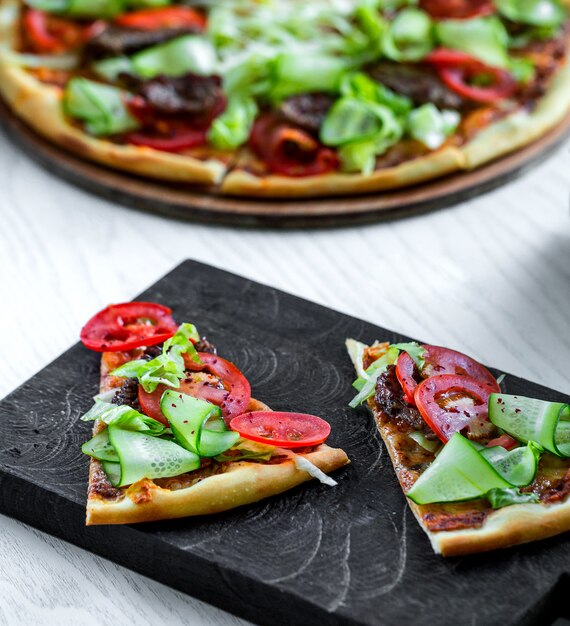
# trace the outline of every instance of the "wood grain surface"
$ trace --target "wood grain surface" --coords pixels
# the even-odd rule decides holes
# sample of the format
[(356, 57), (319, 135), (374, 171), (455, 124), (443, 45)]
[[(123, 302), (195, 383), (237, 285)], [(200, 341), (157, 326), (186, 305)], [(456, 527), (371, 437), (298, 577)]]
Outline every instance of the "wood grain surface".
[(351, 225), (407, 216), (451, 206), (494, 189), (521, 175), (545, 159), (563, 143), (570, 133), (570, 114), (558, 125), (538, 140), (520, 150), (472, 171), (461, 172), (408, 188), (350, 197), (326, 198), (306, 198), (289, 200), (230, 197), (223, 197), (217, 189), (143, 179), (84, 160), (60, 148), (34, 132), (0, 100), (0, 124), (14, 141), (32, 158), (52, 172), (70, 182), (107, 199), (150, 212), (177, 218), (209, 223), (244, 226), (303, 227)]
[[(570, 393), (567, 364), (570, 351), (569, 326), (570, 294), (569, 145), (524, 177), (493, 193), (440, 212), (372, 226), (333, 230), (284, 232), (205, 227), (138, 213), (90, 195), (66, 184), (38, 166), (0, 134), (0, 282), (4, 292), (0, 309), (0, 395), (6, 394), (75, 341), (82, 323), (101, 306), (131, 298), (180, 260), (191, 256), (399, 331), (461, 350), (503, 369)], [(93, 615), (99, 624), (237, 624), (237, 619), (9, 519), (0, 518), (0, 624), (78, 623), (77, 616)], [(482, 623), (474, 615), (469, 623)]]

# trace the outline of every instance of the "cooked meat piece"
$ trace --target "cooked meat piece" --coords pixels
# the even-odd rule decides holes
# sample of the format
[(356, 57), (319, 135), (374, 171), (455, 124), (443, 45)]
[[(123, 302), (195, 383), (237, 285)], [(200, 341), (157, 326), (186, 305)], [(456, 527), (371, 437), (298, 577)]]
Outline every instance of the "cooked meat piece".
[(440, 79), (436, 72), (428, 66), (381, 61), (367, 69), (368, 73), (373, 79), (399, 94), (409, 97), (416, 105), (432, 103), (439, 108), (462, 109), (471, 106), (469, 102), (448, 88)]
[(197, 31), (191, 28), (170, 28), (148, 31), (132, 29), (109, 24), (103, 31), (88, 41), (85, 47), (84, 55), (87, 60), (94, 60), (131, 54), (148, 47), (165, 42), (185, 34), (190, 34)]
[(280, 114), (287, 120), (310, 132), (318, 132), (328, 112), (334, 101), (334, 98), (327, 94), (321, 93), (310, 93), (290, 97), (283, 102), (279, 109)]
[(375, 398), (377, 405), (385, 414), (394, 420), (404, 422), (418, 430), (423, 430), (429, 438), (436, 438), (435, 434), (431, 430), (424, 421), (417, 408), (409, 405), (405, 400), (403, 390), (396, 376), (396, 369), (394, 365), (389, 365), (385, 372), (377, 379)]
[(215, 346), (204, 336), (200, 340), (195, 346), (195, 347), (198, 352), (203, 352), (213, 354), (217, 354), (217, 350)]
[(154, 110), (167, 115), (213, 115), (223, 101), (223, 96), (220, 76), (202, 76), (189, 73), (178, 78), (162, 76), (149, 80), (141, 80), (131, 76), (121, 75), (127, 87), (143, 97), (151, 105)]
[(138, 399), (138, 390), (139, 384), (136, 378), (128, 378), (117, 391), (111, 402), (116, 405), (127, 405), (140, 412), (140, 405)]
[(147, 360), (151, 360), (161, 355), (163, 350), (161, 343), (160, 345), (154, 345), (146, 348), (142, 356), (143, 359)]

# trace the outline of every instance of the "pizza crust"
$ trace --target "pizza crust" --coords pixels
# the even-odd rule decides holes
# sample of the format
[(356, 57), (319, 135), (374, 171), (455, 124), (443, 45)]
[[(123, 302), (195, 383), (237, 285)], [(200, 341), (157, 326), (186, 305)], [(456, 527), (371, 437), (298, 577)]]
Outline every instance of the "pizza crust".
[[(443, 530), (435, 532), (428, 530), (424, 524), (420, 512), (422, 508), (407, 498), (406, 499), (419, 524), (428, 537), (435, 552), (446, 557), (463, 555), (510, 547), (554, 536), (570, 530), (570, 496), (564, 502), (549, 504), (516, 504), (496, 510), (490, 513), (480, 527), (457, 530)], [(387, 449), (393, 465), (395, 465), (392, 447), (380, 426), (378, 430)], [(378, 426), (379, 413), (373, 401), (369, 401), (368, 405)]]
[[(86, 525), (132, 523), (218, 513), (243, 505), (253, 503), (288, 490), (304, 482), (312, 479), (311, 475), (297, 469), (293, 461), (287, 461), (273, 465), (243, 461), (232, 464), (224, 473), (209, 477), (188, 488), (173, 491), (159, 487), (152, 480), (144, 479), (129, 487), (121, 500), (115, 502), (96, 497), (90, 497), (87, 506)], [(302, 455), (326, 473), (336, 470), (349, 462), (347, 455), (343, 450), (331, 448), (323, 444), (309, 454)]]

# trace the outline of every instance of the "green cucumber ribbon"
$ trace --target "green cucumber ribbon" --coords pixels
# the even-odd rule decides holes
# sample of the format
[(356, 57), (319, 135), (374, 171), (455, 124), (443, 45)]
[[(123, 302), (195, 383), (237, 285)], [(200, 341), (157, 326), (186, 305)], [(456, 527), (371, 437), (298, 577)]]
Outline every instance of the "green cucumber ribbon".
[(178, 77), (190, 72), (201, 75), (209, 75), (217, 73), (218, 61), (215, 49), (209, 39), (201, 35), (185, 35), (171, 40), (165, 43), (152, 46), (141, 51), (131, 57), (132, 69), (135, 74), (143, 78), (150, 79), (162, 75), (172, 77)]
[(421, 106), (411, 112), (408, 118), (408, 134), (413, 138), (419, 141), (432, 150), (439, 148), (445, 141), (448, 136), (455, 132), (459, 124), (461, 117), (458, 112), (450, 110), (439, 111), (435, 105), (429, 103)]
[(214, 120), (208, 133), (208, 139), (210, 144), (216, 148), (223, 150), (231, 150), (238, 147), (247, 141), (258, 111), (257, 104), (253, 98), (236, 95), (229, 98), (228, 105), (224, 112)]
[(166, 390), (161, 397), (161, 412), (168, 418), (172, 432), (178, 443), (186, 449), (202, 457), (213, 457), (223, 453), (234, 445), (240, 437), (239, 433), (228, 430), (222, 417), (221, 409), (209, 402), (181, 393), (171, 390)]
[(382, 38), (382, 51), (386, 57), (399, 62), (419, 61), (429, 53), (434, 47), (433, 26), (430, 17), (424, 12), (415, 8), (409, 8), (399, 12), (386, 29)]
[(567, 11), (559, 0), (496, 0), (495, 3), (499, 12), (505, 17), (513, 22), (535, 26), (544, 27), (559, 27), (564, 21), (567, 15)]
[(509, 63), (508, 47), (509, 43), (509, 37), (504, 25), (496, 16), (462, 20), (446, 20), (438, 22), (435, 26), (436, 38), (442, 46), (464, 52), (482, 61), (488, 65), (503, 68), (508, 67)]
[(187, 354), (197, 365), (202, 363), (192, 342), (200, 339), (196, 328), (193, 324), (183, 323), (178, 329), (174, 336), (164, 342), (162, 354), (149, 361), (142, 359), (130, 361), (112, 371), (111, 375), (115, 376), (136, 378), (147, 393), (152, 393), (160, 383), (171, 387), (178, 388), (180, 384), (180, 379), (184, 378), (185, 368), (183, 355)]
[(26, 0), (26, 4), (31, 7), (51, 13), (82, 19), (110, 19), (115, 17), (129, 9), (165, 6), (171, 4), (170, 0)]
[(454, 502), (485, 498), (496, 508), (524, 502), (538, 502), (538, 497), (533, 493), (521, 493), (517, 488), (530, 484), (536, 475), (541, 447), (531, 443), (526, 447), (510, 450), (480, 449), (459, 433), (455, 433), (445, 445), (436, 458), (405, 495), (419, 505), (434, 503)]
[(491, 422), (519, 441), (526, 442), (535, 441), (547, 451), (561, 457), (570, 457), (570, 405), (565, 403), (551, 402), (530, 398), (505, 394), (491, 394), (489, 401), (489, 418)]
[(83, 122), (88, 132), (97, 136), (107, 136), (132, 131), (139, 127), (139, 122), (130, 113), (126, 104), (130, 94), (116, 87), (99, 83), (83, 78), (73, 78), (68, 82), (63, 95), (63, 107), (66, 114)]
[(171, 477), (200, 468), (200, 457), (212, 457), (226, 453), (233, 460), (237, 458), (270, 458), (273, 449), (249, 451), (238, 449), (235, 455), (227, 453), (240, 438), (238, 433), (227, 429), (219, 408), (211, 403), (167, 389), (161, 398), (161, 409), (170, 421), (170, 430), (159, 422), (125, 405), (117, 406), (100, 401), (96, 402), (97, 410), (87, 413), (82, 419), (99, 419), (108, 426), (84, 444), (81, 450), (86, 454), (101, 461), (109, 479), (114, 486), (121, 487), (145, 478), (151, 479)]

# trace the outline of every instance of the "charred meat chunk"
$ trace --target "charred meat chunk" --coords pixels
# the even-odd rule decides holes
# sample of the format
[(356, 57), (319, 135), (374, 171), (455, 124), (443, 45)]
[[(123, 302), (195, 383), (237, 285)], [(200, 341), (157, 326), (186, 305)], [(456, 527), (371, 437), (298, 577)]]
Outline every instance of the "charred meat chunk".
[(139, 384), (136, 378), (128, 378), (117, 391), (111, 402), (116, 405), (126, 405), (140, 412), (140, 405), (138, 399), (138, 392)]
[(471, 105), (466, 100), (446, 86), (440, 79), (435, 70), (427, 66), (383, 61), (367, 68), (368, 73), (373, 79), (399, 94), (409, 97), (416, 105), (431, 103), (440, 108), (463, 109)]
[(223, 96), (220, 76), (202, 76), (189, 73), (179, 77), (171, 77), (161, 76), (148, 80), (140, 80), (134, 77), (121, 75), (129, 89), (141, 96), (152, 106), (153, 110), (168, 115), (210, 116), (218, 109), (223, 101)]
[(214, 344), (212, 344), (204, 335), (200, 340), (195, 346), (195, 347), (198, 352), (202, 352), (212, 354), (217, 354), (217, 350)]
[(376, 386), (375, 399), (378, 406), (389, 418), (403, 422), (418, 430), (423, 430), (429, 438), (436, 438), (434, 434), (424, 421), (417, 408), (409, 405), (405, 400), (403, 390), (397, 378), (395, 365), (389, 365), (384, 373), (379, 376)]
[(196, 32), (193, 28), (167, 28), (147, 31), (128, 28), (115, 25), (108, 25), (105, 29), (88, 41), (85, 47), (84, 55), (87, 60), (94, 60), (125, 55), (129, 55), (148, 47), (166, 42), (179, 36)]
[(293, 96), (288, 98), (280, 105), (279, 112), (286, 120), (310, 132), (317, 133), (320, 129), (327, 114), (334, 101), (330, 95), (323, 93), (311, 93)]
[(158, 344), (160, 345), (155, 345), (147, 347), (143, 353), (142, 358), (149, 361), (161, 355), (163, 351), (162, 345)]

